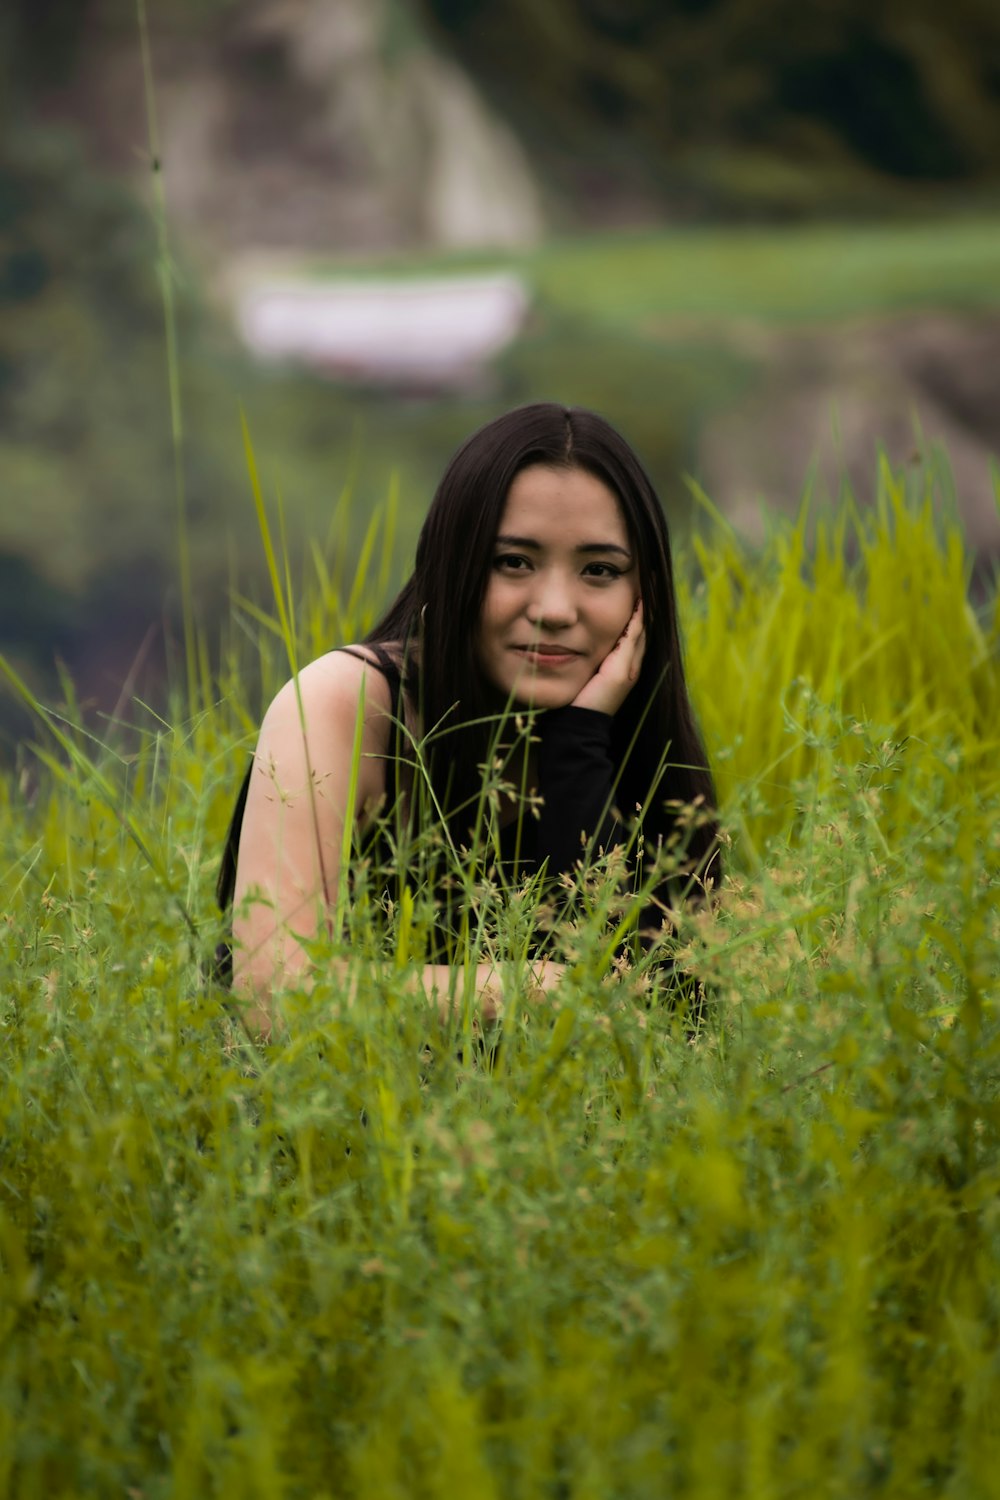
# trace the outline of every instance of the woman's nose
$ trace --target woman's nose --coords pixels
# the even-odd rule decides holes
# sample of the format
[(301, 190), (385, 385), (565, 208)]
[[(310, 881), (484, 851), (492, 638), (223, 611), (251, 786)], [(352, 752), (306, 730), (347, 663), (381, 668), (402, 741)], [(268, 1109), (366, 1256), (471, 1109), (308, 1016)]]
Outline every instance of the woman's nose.
[(568, 582), (554, 574), (539, 576), (538, 585), (528, 605), (528, 617), (532, 624), (552, 628), (574, 624), (577, 614), (572, 589)]

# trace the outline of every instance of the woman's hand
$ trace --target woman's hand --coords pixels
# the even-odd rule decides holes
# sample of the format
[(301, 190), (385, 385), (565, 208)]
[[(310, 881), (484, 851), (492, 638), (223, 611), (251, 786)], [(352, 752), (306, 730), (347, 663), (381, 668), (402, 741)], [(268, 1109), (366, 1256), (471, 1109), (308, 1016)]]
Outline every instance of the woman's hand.
[(645, 650), (645, 636), (642, 601), (640, 597), (630, 618), (618, 640), (598, 669), (573, 701), (572, 706), (590, 709), (612, 716), (616, 713), (638, 679)]
[[(485, 1024), (496, 1024), (502, 1020), (507, 999), (504, 995), (501, 973), (491, 964), (479, 964), (476, 971), (476, 982), (479, 1020)], [(549, 959), (542, 959), (531, 964), (523, 973), (521, 988), (516, 998), (528, 1003), (537, 1004), (544, 1002), (549, 992), (557, 989), (565, 972), (566, 965)], [(424, 973), (425, 988), (433, 990), (439, 978), (446, 985), (450, 976), (445, 966), (426, 966)], [(449, 1018), (452, 1004), (450, 997), (442, 1001), (439, 991), (439, 1005), (443, 1019)]]

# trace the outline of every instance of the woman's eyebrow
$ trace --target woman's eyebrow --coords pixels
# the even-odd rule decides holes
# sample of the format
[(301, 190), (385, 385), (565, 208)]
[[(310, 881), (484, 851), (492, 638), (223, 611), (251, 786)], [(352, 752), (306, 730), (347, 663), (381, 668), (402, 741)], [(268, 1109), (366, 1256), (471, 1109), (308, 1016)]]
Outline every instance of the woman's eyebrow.
[[(619, 554), (631, 560), (631, 553), (625, 548), (618, 544), (607, 542), (594, 542), (580, 545), (573, 550), (581, 554), (604, 553), (609, 552)], [(500, 534), (495, 539), (497, 545), (516, 546), (527, 550), (542, 551), (542, 545), (538, 540), (528, 537)]]

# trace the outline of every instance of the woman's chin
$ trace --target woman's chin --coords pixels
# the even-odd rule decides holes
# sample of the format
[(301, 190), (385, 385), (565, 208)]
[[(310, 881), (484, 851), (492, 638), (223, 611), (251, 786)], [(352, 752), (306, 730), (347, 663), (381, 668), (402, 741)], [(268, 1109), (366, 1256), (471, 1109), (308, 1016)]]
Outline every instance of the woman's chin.
[(578, 686), (535, 678), (526, 679), (522, 677), (514, 686), (512, 692), (512, 700), (517, 705), (542, 710), (548, 710), (567, 706), (573, 702), (578, 691)]

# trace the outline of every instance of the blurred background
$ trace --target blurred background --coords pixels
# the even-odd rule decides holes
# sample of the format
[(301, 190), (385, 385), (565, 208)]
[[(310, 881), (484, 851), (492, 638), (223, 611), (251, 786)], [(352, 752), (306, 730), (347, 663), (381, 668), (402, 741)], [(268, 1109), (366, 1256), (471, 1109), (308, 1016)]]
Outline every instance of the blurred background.
[[(752, 539), (762, 533), (761, 505), (796, 512), (806, 485), (835, 502), (847, 481), (863, 502), (873, 492), (878, 445), (899, 465), (936, 464), (943, 504), (953, 488), (981, 568), (1000, 556), (992, 461), (1000, 441), (1000, 6), (993, 0), (625, 0), (147, 0), (156, 151), (136, 0), (4, 0), (0, 14), (0, 649), (42, 694), (57, 695), (63, 662), (87, 705), (111, 709), (126, 678), (155, 701), (181, 620), (178, 512), (186, 516), (193, 602), (211, 649), (239, 594), (263, 597), (264, 568), (239, 420), (244, 411), (269, 502), (281, 491), (293, 566), (326, 541), (337, 497), (351, 493), (348, 551), (358, 547), (372, 509), (398, 493), (401, 563), (407, 557), (446, 457), (473, 427), (509, 406), (540, 398), (595, 406), (619, 426), (643, 455), (680, 534), (690, 524), (697, 485)], [(163, 290), (173, 305), (177, 355), (169, 362)], [(0, 716), (8, 752), (20, 725), (7, 709)]]

